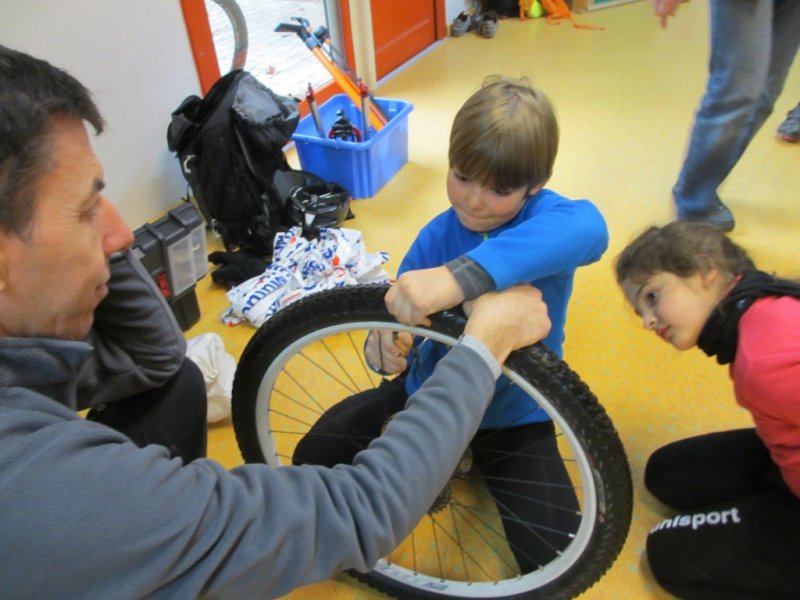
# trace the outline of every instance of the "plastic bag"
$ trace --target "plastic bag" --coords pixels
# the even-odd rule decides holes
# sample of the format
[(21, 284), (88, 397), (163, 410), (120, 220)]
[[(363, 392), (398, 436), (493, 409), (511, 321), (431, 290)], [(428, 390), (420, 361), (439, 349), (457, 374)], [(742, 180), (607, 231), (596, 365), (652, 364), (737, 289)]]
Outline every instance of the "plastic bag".
[(231, 413), (231, 402), (233, 381), (236, 368), (236, 361), (230, 354), (225, 351), (223, 340), (217, 333), (203, 333), (187, 341), (187, 357), (193, 361), (201, 370), (205, 381), (208, 400), (207, 422), (212, 423), (220, 421), (228, 417)]
[(322, 228), (317, 239), (310, 240), (302, 237), (300, 227), (294, 227), (287, 232), (278, 234), (275, 239), (273, 262), (263, 274), (242, 283), (226, 292), (232, 306), (222, 314), (222, 321), (229, 325), (235, 325), (245, 320), (258, 327), (283, 307), (316, 291), (360, 283), (386, 282), (390, 279), (381, 266), (390, 258), (386, 252), (371, 253), (367, 252), (359, 231), (343, 228), (332, 229)]

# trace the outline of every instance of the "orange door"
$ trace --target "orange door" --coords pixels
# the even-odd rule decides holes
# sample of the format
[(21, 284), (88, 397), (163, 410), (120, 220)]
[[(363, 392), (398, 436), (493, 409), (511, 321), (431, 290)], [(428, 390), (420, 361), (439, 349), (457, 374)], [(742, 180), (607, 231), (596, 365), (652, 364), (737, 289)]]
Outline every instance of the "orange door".
[[(380, 79), (447, 35), (445, 16), (445, 0), (370, 0), (372, 17), (373, 35), (375, 54), (376, 76)], [(344, 37), (345, 51), (349, 64), (354, 64), (352, 50), (352, 39), (350, 35), (350, 18), (349, 1), (341, 0), (340, 7)]]
[(371, 5), (377, 78), (380, 78), (397, 68), (436, 42), (436, 13), (434, 0), (372, 0)]

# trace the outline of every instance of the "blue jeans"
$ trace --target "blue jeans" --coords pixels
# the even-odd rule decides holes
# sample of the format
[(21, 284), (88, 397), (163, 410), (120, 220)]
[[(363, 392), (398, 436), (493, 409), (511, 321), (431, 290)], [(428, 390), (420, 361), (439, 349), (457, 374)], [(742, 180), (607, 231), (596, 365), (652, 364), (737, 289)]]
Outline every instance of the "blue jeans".
[(711, 54), (707, 87), (695, 120), (685, 160), (673, 193), (679, 217), (702, 214), (713, 210), (718, 199), (717, 189), (736, 164), (753, 137), (771, 113), (775, 102), (783, 88), (788, 73), (800, 45), (800, 0), (711, 0)]

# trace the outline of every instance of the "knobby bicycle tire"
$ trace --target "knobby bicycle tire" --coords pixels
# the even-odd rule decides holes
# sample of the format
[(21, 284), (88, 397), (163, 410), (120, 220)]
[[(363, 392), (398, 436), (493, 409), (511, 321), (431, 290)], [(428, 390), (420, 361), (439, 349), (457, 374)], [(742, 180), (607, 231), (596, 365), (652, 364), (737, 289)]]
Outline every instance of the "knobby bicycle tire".
[[(623, 445), (608, 415), (578, 375), (540, 343), (512, 353), (504, 366), (504, 374), (532, 395), (553, 420), (565, 449), (563, 461), (571, 464), (570, 478), (580, 499), (580, 522), (568, 546), (555, 553), (551, 562), (527, 573), (507, 572), (505, 566), (486, 566), (495, 562), (508, 562), (487, 538), (493, 533), (491, 525), (475, 536), (470, 549), (462, 539), (466, 526), (447, 532), (442, 515), (450, 515), (454, 522), (463, 516), (475, 494), (473, 483), (467, 483), (466, 502), (448, 497), (426, 515), (405, 543), (368, 573), (349, 572), (372, 587), (399, 598), (417, 599), (482, 598), (533, 599), (573, 598), (598, 581), (616, 559), (627, 536), (632, 510), (632, 488), (630, 471)], [(431, 316), (431, 327), (409, 327), (398, 324), (383, 305), (386, 286), (372, 285), (341, 288), (315, 294), (283, 309), (258, 330), (245, 349), (236, 372), (232, 402), (234, 430), (242, 455), (247, 462), (265, 462), (274, 466), (291, 462), (291, 448), (283, 450), (284, 438), (297, 438), (298, 431), (287, 432), (288, 397), (299, 394), (304, 415), (288, 417), (293, 425), (309, 422), (309, 405), (326, 401), (313, 388), (314, 379), (325, 378), (325, 389), (341, 385), (348, 393), (379, 384), (381, 379), (366, 367), (362, 357), (346, 364), (343, 354), (362, 351), (365, 332), (372, 328), (405, 331), (453, 345), (463, 330), (465, 319), (450, 310)], [(424, 558), (428, 544), (436, 546), (436, 559)], [(286, 385), (295, 389), (287, 395)], [(488, 549), (477, 548), (485, 541)]]

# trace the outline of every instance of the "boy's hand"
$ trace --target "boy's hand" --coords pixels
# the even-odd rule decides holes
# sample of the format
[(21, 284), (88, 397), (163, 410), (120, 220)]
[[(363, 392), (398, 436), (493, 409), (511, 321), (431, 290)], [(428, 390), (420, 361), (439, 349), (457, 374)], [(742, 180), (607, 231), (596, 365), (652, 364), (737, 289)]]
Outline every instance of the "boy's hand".
[(435, 268), (410, 271), (402, 274), (391, 287), (384, 298), (388, 310), (399, 322), (410, 325), (415, 325), (419, 324), (430, 325), (430, 320), (426, 317), (433, 313), (453, 307), (464, 301), (464, 294), (454, 276), (446, 266), (441, 266)]
[(530, 345), (543, 339), (550, 332), (551, 324), (540, 290), (527, 284), (512, 287), (500, 292), (489, 292), (463, 305), (469, 317), (464, 332), (482, 341), (501, 365), (513, 350)]
[(387, 330), (371, 330), (368, 336), (365, 347), (365, 356), (368, 363), (372, 368), (388, 375), (399, 373), (406, 369), (407, 363), (405, 357), (411, 348), (413, 341), (411, 335), (406, 332), (395, 332)]

